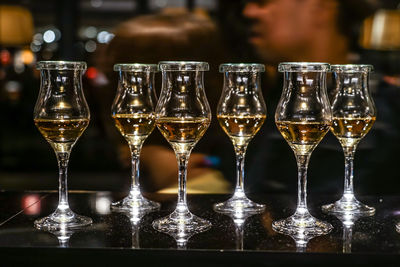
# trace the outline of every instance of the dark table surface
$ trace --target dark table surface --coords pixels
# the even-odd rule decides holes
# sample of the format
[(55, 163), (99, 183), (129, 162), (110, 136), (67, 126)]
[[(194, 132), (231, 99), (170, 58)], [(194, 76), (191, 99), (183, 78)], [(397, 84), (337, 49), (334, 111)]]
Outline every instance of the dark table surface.
[(177, 244), (172, 237), (154, 230), (150, 223), (155, 219), (168, 214), (172, 211), (176, 202), (176, 195), (168, 195), (155, 194), (147, 196), (162, 203), (162, 210), (144, 215), (137, 224), (131, 220), (129, 215), (110, 211), (109, 207), (111, 202), (124, 196), (120, 193), (78, 191), (70, 192), (70, 206), (76, 213), (92, 217), (94, 222), (91, 226), (63, 235), (38, 230), (33, 227), (33, 220), (51, 214), (57, 204), (58, 196), (56, 192), (0, 192), (0, 263), (18, 264), (26, 263), (43, 265), (74, 266), (97, 264), (101, 266), (108, 265), (141, 263), (147, 266), (159, 265), (164, 266), (219, 266), (223, 265), (242, 266), (322, 265), (339, 265), (400, 266), (400, 234), (395, 231), (395, 223), (400, 220), (400, 196), (375, 196), (359, 197), (362, 201), (375, 207), (377, 211), (374, 216), (359, 218), (355, 221), (347, 220), (345, 225), (336, 217), (323, 214), (320, 210), (321, 205), (335, 200), (335, 196), (309, 195), (309, 207), (312, 214), (331, 223), (335, 227), (329, 235), (312, 238), (305, 247), (298, 244), (291, 237), (274, 232), (271, 227), (271, 221), (289, 216), (293, 213), (296, 203), (296, 195), (257, 195), (250, 198), (267, 205), (265, 213), (248, 217), (242, 225), (236, 225), (231, 217), (213, 212), (211, 204), (227, 199), (229, 195), (188, 195), (189, 207), (194, 214), (210, 220), (213, 226), (210, 230), (194, 235), (184, 244)]

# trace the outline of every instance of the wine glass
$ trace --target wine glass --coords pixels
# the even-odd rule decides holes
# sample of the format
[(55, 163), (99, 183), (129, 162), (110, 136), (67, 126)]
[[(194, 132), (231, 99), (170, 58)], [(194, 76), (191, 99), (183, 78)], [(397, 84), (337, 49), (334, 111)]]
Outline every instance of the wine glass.
[(90, 118), (90, 113), (82, 89), (82, 76), (86, 68), (86, 62), (53, 61), (42, 61), (37, 63), (37, 67), (41, 72), (41, 85), (39, 94), (34, 111), (34, 122), (36, 126), (55, 151), (59, 168), (59, 200), (57, 208), (51, 215), (35, 221), (34, 224), (38, 229), (55, 230), (69, 228), (78, 228), (92, 223), (92, 219), (87, 217), (75, 214), (70, 208), (68, 202), (67, 179), (67, 170), (71, 149), (88, 125)]
[(204, 134), (211, 122), (211, 111), (205, 94), (203, 81), (204, 71), (210, 70), (207, 62), (165, 61), (158, 64), (162, 73), (162, 90), (156, 108), (156, 125), (162, 134), (172, 147), (176, 155), (178, 163), (178, 200), (176, 208), (171, 214), (165, 217), (154, 221), (152, 225), (157, 230), (168, 234), (172, 236), (177, 240), (183, 240), (186, 236), (190, 236), (196, 233), (201, 232), (211, 227), (211, 223), (203, 219), (196, 216), (189, 211), (186, 198), (186, 187), (187, 165), (191, 151)]
[(123, 211), (134, 209), (146, 210), (150, 211), (159, 209), (160, 204), (147, 199), (141, 194), (139, 180), (139, 161), (140, 153), (143, 143), (153, 130), (155, 126), (155, 115), (154, 110), (156, 103), (156, 95), (153, 87), (154, 81), (154, 74), (158, 69), (157, 65), (151, 64), (116, 64), (113, 69), (119, 72), (119, 78), (118, 89), (111, 109), (113, 118), (116, 126), (128, 143), (131, 153), (132, 182), (128, 196), (121, 200), (111, 204), (112, 209)]
[(347, 213), (369, 215), (375, 214), (375, 209), (362, 203), (355, 198), (353, 187), (353, 161), (356, 148), (361, 139), (369, 132), (376, 119), (376, 111), (374, 103), (369, 91), (369, 74), (373, 69), (373, 65), (332, 65), (332, 70), (336, 84), (335, 93), (333, 97), (332, 105), (333, 121), (331, 131), (338, 139), (344, 151), (345, 163), (345, 173), (344, 192), (342, 198), (334, 203), (322, 206), (322, 210), (327, 213)]
[(306, 200), (307, 195), (306, 191), (308, 163), (312, 152), (328, 131), (332, 122), (332, 115), (326, 91), (326, 73), (329, 69), (329, 64), (325, 63), (280, 63), (278, 70), (284, 73), (284, 85), (283, 90), (275, 115), (275, 119), (277, 127), (294, 152), (296, 158), (298, 169), (298, 201), (296, 210), (294, 214), (288, 218), (273, 222), (272, 226), (275, 231), (290, 235), (295, 235), (300, 232), (303, 235), (320, 235), (328, 233), (333, 227), (328, 223), (318, 220), (311, 215), (308, 210)]
[(244, 178), (245, 174), (244, 170), (245, 156), (246, 150), (249, 143), (259, 130), (263, 124), (266, 118), (266, 106), (263, 99), (260, 83), (260, 73), (265, 71), (264, 65), (260, 64), (224, 64), (220, 65), (220, 72), (224, 72), (224, 85), (222, 94), (217, 109), (217, 117), (221, 127), (232, 141), (236, 155), (236, 177), (237, 181), (233, 196), (225, 202), (214, 205), (214, 210), (221, 213), (234, 213), (239, 211), (243, 213), (248, 213), (261, 212), (265, 209), (265, 205), (255, 203), (246, 197), (244, 187)]

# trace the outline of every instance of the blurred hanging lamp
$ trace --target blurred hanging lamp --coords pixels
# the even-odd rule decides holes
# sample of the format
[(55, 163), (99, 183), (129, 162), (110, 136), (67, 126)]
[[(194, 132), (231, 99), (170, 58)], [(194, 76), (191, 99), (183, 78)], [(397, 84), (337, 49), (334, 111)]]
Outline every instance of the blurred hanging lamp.
[(31, 12), (27, 9), (19, 6), (14, 6), (0, 5), (0, 45), (5, 47), (9, 47), (25, 45), (29, 44), (32, 40), (33, 32), (33, 20)]
[(369, 17), (364, 21), (363, 28), (360, 40), (360, 46), (366, 49), (379, 50), (400, 50), (400, 10), (398, 5), (398, 10), (390, 10), (382, 9), (378, 10), (375, 14)]
[(400, 3), (396, 9), (389, 10), (387, 9), (380, 9), (372, 16), (364, 20), (364, 22), (359, 42), (360, 46), (365, 49), (369, 50), (370, 57), (375, 61), (374, 64), (379, 71), (383, 74), (382, 78), (385, 82), (394, 86), (400, 88), (400, 75), (399, 71), (400, 47)]

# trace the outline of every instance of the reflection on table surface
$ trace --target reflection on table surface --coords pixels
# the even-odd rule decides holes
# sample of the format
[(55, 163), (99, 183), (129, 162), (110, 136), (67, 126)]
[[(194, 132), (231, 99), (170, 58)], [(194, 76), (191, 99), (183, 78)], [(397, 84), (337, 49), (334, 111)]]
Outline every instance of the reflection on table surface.
[[(271, 227), (271, 221), (291, 214), (295, 207), (295, 195), (263, 195), (251, 196), (255, 201), (266, 204), (267, 208), (264, 213), (244, 218), (231, 218), (225, 215), (216, 213), (212, 210), (212, 204), (227, 199), (229, 195), (198, 194), (189, 196), (189, 206), (193, 213), (209, 220), (213, 225), (210, 230), (190, 237), (184, 246), (185, 250), (230, 251), (242, 250), (247, 251), (285, 252), (296, 253), (296, 251), (333, 254), (348, 253), (383, 254), (400, 254), (400, 234), (395, 231), (395, 222), (399, 220), (400, 198), (394, 196), (361, 198), (364, 202), (377, 207), (375, 216), (348, 219), (342, 219), (344, 226), (339, 218), (323, 214), (320, 210), (320, 205), (330, 200), (334, 200), (336, 196), (310, 196), (309, 200), (311, 213), (317, 217), (330, 222), (335, 227), (330, 234), (313, 238), (302, 243), (301, 249), (291, 237), (274, 232)], [(172, 237), (154, 230), (151, 225), (152, 221), (169, 213), (175, 205), (176, 196), (172, 194), (151, 194), (146, 196), (162, 203), (161, 210), (146, 214), (123, 213), (113, 212), (109, 209), (110, 203), (124, 195), (123, 193), (98, 192), (80, 192), (70, 192), (70, 208), (79, 213), (93, 218), (93, 225), (74, 232), (68, 231), (53, 233), (38, 230), (33, 227), (33, 220), (51, 213), (57, 203), (57, 192), (0, 192), (0, 199), (3, 203), (0, 208), (0, 248), (13, 247), (58, 247), (81, 248), (109, 248), (158, 249), (177, 250), (177, 243)]]

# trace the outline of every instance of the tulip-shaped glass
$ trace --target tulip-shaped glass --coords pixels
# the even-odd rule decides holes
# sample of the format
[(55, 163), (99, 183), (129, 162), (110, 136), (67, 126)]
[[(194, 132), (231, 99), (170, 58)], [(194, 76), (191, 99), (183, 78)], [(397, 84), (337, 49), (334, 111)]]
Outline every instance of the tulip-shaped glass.
[(128, 143), (131, 153), (132, 181), (130, 191), (127, 197), (117, 202), (112, 203), (111, 207), (114, 210), (128, 211), (134, 209), (145, 211), (157, 210), (160, 206), (160, 204), (147, 199), (141, 194), (139, 180), (139, 163), (140, 153), (143, 143), (153, 130), (155, 126), (155, 115), (156, 95), (153, 87), (154, 81), (154, 74), (158, 69), (157, 65), (147, 64), (115, 64), (114, 70), (119, 72), (119, 80), (117, 92), (111, 109), (113, 118), (116, 126)]
[(329, 69), (329, 64), (325, 63), (281, 63), (279, 66), (279, 71), (284, 73), (284, 82), (283, 91), (275, 115), (275, 120), (277, 127), (294, 152), (296, 158), (298, 169), (298, 197), (297, 208), (295, 212), (291, 217), (281, 220), (273, 222), (273, 229), (279, 232), (290, 235), (295, 235), (299, 233), (310, 236), (328, 233), (333, 228), (329, 223), (318, 220), (311, 215), (308, 210), (306, 200), (307, 169), (311, 153), (329, 130), (332, 122), (332, 115), (326, 91), (326, 73)]
[(222, 64), (220, 67), (220, 72), (224, 73), (224, 86), (217, 110), (217, 117), (221, 127), (229, 137), (233, 144), (236, 156), (236, 186), (233, 196), (225, 202), (214, 205), (214, 210), (221, 213), (249, 213), (260, 212), (264, 210), (265, 205), (255, 203), (246, 197), (244, 187), (244, 178), (245, 174), (244, 167), (246, 150), (249, 143), (262, 126), (266, 118), (266, 106), (262, 95), (260, 81), (261, 80), (260, 73), (265, 71), (264, 65), (260, 64)]
[(55, 151), (59, 167), (59, 202), (56, 210), (50, 215), (34, 222), (35, 226), (40, 229), (51, 230), (61, 230), (77, 228), (82, 226), (91, 224), (92, 220), (88, 217), (77, 215), (69, 208), (67, 184), (67, 169), (71, 150), (78, 139), (89, 124), (90, 116), (89, 109), (84, 96), (82, 88), (82, 76), (86, 68), (86, 62), (52, 61), (42, 61), (37, 64), (37, 68), (41, 71), (41, 83), (39, 95), (34, 110), (34, 122), (36, 126)]
[(154, 221), (152, 226), (157, 230), (167, 233), (177, 239), (184, 239), (183, 235), (190, 236), (196, 233), (204, 231), (210, 227), (211, 223), (192, 214), (188, 209), (186, 195), (186, 187), (187, 165), (191, 151), (204, 134), (211, 122), (211, 111), (205, 94), (203, 78), (204, 74), (209, 68), (208, 63), (204, 62), (167, 61), (158, 63), (162, 73), (162, 88), (156, 109), (156, 125), (162, 134), (172, 147), (176, 155), (178, 163), (178, 200), (176, 208), (171, 214), (165, 217)]
[(337, 137), (344, 151), (345, 165), (344, 192), (342, 198), (334, 203), (322, 206), (323, 211), (329, 213), (344, 213), (368, 215), (374, 215), (375, 209), (360, 202), (355, 198), (353, 187), (353, 161), (356, 148), (361, 139), (369, 132), (376, 119), (376, 109), (372, 98), (369, 91), (369, 74), (373, 69), (372, 65), (332, 65), (332, 70), (336, 84), (332, 104), (333, 122), (331, 128), (332, 133)]

